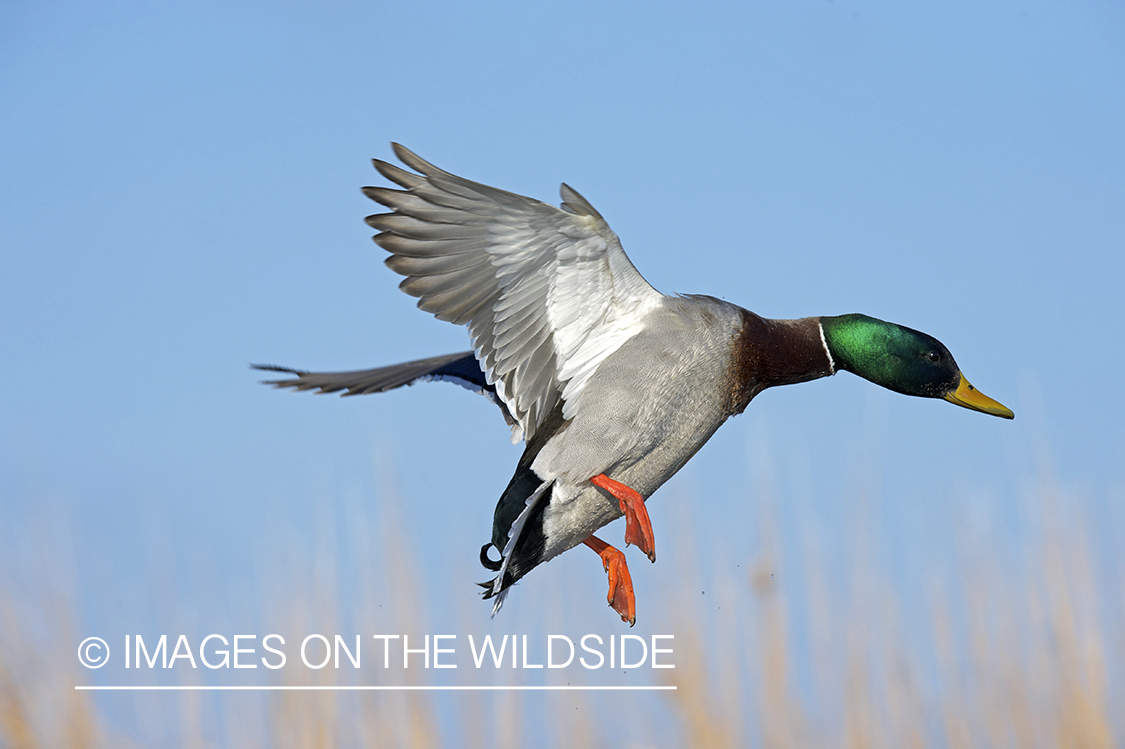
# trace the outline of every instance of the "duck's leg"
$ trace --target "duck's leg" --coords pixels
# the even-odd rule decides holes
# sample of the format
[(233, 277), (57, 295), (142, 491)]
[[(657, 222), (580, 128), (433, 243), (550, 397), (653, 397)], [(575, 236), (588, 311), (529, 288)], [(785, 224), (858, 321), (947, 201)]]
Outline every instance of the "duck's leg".
[(656, 562), (654, 535), (643, 497), (637, 492), (628, 486), (609, 478), (604, 474), (600, 474), (590, 479), (591, 483), (607, 491), (619, 500), (620, 508), (626, 519), (625, 545), (633, 544), (648, 556), (651, 562)]
[(609, 589), (607, 600), (610, 606), (632, 627), (635, 622), (635, 596), (631, 579), (623, 552), (591, 535), (583, 543), (600, 555), (608, 577)]

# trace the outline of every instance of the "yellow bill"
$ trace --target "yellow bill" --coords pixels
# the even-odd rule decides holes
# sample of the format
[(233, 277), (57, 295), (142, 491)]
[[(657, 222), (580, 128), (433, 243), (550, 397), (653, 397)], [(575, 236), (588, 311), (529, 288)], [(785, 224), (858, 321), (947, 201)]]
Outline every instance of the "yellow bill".
[(963, 407), (1008, 419), (1014, 419), (1014, 412), (974, 388), (962, 374), (957, 388), (943, 396), (945, 400)]

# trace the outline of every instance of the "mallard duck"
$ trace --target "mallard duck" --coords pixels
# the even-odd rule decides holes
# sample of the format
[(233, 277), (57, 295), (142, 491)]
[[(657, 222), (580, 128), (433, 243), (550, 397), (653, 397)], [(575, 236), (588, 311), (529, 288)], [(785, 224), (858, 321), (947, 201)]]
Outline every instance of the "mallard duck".
[(925, 333), (860, 314), (773, 320), (708, 295), (665, 296), (647, 283), (627, 257), (618, 238), (592, 204), (564, 183), (561, 187), (562, 208), (454, 176), (394, 143), (395, 154), (413, 172), (376, 159), (373, 166), (400, 189), (365, 187), (364, 194), (391, 211), (367, 217), (376, 243), (391, 254), (385, 264), (404, 278), (399, 288), (418, 299), (419, 308), (449, 322), (467, 326), (474, 350), (363, 371), (316, 373), (280, 367), (261, 367), (297, 376), (268, 382), (278, 387), (355, 394), (381, 392), (428, 379), (454, 381), (489, 396), (511, 426), (513, 442), (524, 440), (527, 446), (496, 506), (491, 540), (481, 550), (481, 563), (496, 575), (483, 586), (496, 614), (510, 586), (537, 566), (582, 543), (597, 552), (609, 577), (609, 605), (630, 625), (635, 621), (635, 592), (623, 552), (594, 536), (595, 531), (625, 515), (625, 539), (655, 561), (655, 537), (644, 502), (691, 458), (729, 417), (740, 414), (758, 393), (772, 386), (800, 383), (847, 371), (902, 394), (941, 399), (974, 410), (1011, 420), (1013, 412), (969, 385), (945, 345)]

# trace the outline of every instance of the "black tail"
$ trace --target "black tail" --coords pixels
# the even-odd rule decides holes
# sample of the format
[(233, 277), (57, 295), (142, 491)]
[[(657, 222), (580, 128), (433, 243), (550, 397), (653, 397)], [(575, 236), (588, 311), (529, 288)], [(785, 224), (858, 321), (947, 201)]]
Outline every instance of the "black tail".
[[(496, 578), (480, 585), (485, 588), (484, 598), (488, 599), (504, 591), (542, 562), (546, 548), (546, 539), (543, 528), (543, 515), (552, 498), (553, 484), (544, 488), (519, 531), (519, 536), (506, 559), (502, 553), (509, 542), (513, 526), (528, 507), (528, 502), (543, 486), (544, 480), (532, 470), (532, 464), (545, 443), (567, 427), (559, 403), (538, 428), (522, 454), (512, 478), (498, 501), (494, 512), (493, 537), (481, 550), (481, 564), (495, 573), (504, 570), (500, 586), (496, 586)], [(495, 562), (487, 556), (490, 545), (501, 552), (501, 559)]]
[[(496, 578), (478, 584), (486, 590), (481, 596), (487, 600), (503, 592), (542, 562), (546, 544), (542, 520), (543, 514), (551, 498), (553, 487), (548, 485), (531, 510), (519, 532), (519, 537), (507, 557), (503, 556), (501, 543), (507, 546), (508, 534), (504, 533), (503, 539), (495, 539), (482, 547), (480, 556), (482, 565), (494, 572), (500, 572), (507, 560), (500, 586), (496, 586)], [(497, 506), (496, 515), (497, 521), (493, 529), (500, 527), (500, 517), (510, 490), (520, 477), (520, 470), (516, 474)], [(529, 470), (530, 475), (536, 479), (536, 486), (520, 500), (521, 510), (526, 508), (526, 501), (542, 482)], [(501, 559), (496, 561), (489, 558), (488, 548), (495, 548), (501, 552)], [(515, 519), (506, 526), (511, 527)]]

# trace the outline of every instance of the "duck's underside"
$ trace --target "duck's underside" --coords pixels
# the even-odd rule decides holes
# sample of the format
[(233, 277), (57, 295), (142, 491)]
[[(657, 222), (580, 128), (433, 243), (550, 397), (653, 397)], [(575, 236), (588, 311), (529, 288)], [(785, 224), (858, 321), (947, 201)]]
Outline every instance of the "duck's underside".
[[(493, 613), (499, 609), (507, 589), (531, 570), (564, 550), (558, 542), (552, 544), (546, 535), (544, 517), (554, 500), (553, 482), (544, 482), (531, 467), (546, 442), (564, 427), (561, 403), (546, 419), (526, 447), (513, 476), (495, 506), (492, 539), (481, 547), (480, 563), (497, 575), (491, 580), (481, 583), (484, 599), (497, 598)], [(327, 393), (342, 392), (344, 396), (378, 393), (421, 382), (452, 382), (487, 397), (500, 408), (508, 424), (514, 423), (471, 351), (416, 360), (374, 369), (337, 372), (313, 372), (272, 365), (254, 365), (256, 369), (295, 375), (288, 379), (264, 381), (276, 387)], [(594, 529), (624, 515), (628, 518), (626, 541), (637, 545), (655, 562), (653, 533), (641, 494), (600, 474), (594, 480), (580, 505), (592, 507), (584, 513)], [(609, 578), (608, 603), (630, 624), (635, 621), (635, 597), (623, 552), (594, 537), (591, 530), (582, 542), (599, 554)], [(615, 502), (596, 491), (600, 486), (619, 500)], [(489, 551), (495, 548), (500, 558), (493, 559)], [(509, 537), (514, 529), (515, 542)]]

